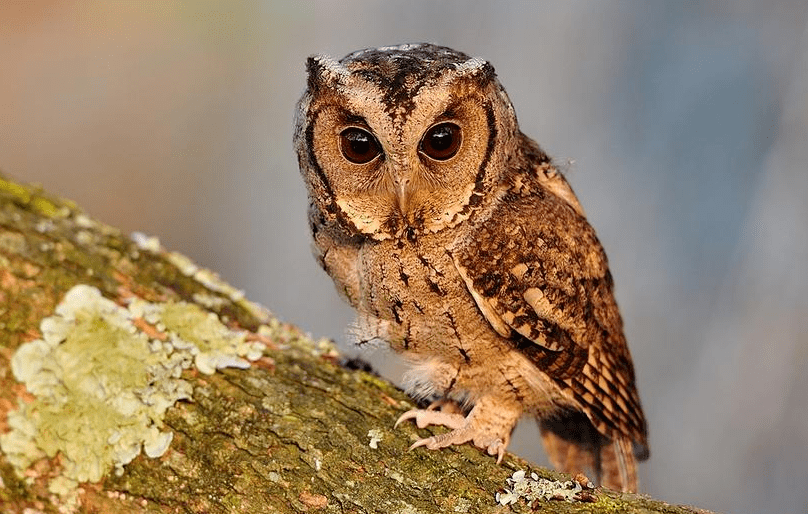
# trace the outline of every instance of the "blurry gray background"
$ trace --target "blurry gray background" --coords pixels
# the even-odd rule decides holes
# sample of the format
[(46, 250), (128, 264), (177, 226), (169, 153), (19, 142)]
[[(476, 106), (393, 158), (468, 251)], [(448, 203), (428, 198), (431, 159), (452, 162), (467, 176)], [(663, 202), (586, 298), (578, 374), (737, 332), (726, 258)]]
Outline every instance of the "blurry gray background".
[[(279, 315), (321, 336), (333, 337), (350, 353), (344, 332), (352, 317), (310, 255), (304, 189), (291, 148), (293, 107), (304, 86), (304, 58), (315, 52), (340, 57), (357, 48), (412, 41), (432, 41), (490, 59), (515, 104), (522, 128), (569, 168), (569, 177), (609, 255), (650, 428), (652, 458), (642, 469), (643, 490), (662, 499), (729, 512), (807, 512), (808, 499), (808, 203), (808, 5), (804, 0), (700, 2), (585, 2), (566, 0), (541, 2), (381, 1), (266, 2), (2, 1), (0, 9), (0, 169), (19, 180), (39, 182), (50, 191), (75, 200), (93, 216), (125, 230), (158, 235), (167, 248), (181, 251), (222, 276)], [(544, 460), (534, 424), (525, 420), (511, 449), (538, 462)], [(394, 381), (402, 369), (390, 352), (378, 351), (371, 359)]]

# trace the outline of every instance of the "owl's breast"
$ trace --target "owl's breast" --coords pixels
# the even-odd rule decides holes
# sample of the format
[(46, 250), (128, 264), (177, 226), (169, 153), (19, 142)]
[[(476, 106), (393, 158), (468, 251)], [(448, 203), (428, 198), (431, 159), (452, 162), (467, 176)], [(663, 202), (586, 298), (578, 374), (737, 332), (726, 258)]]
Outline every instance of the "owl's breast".
[(404, 381), (413, 396), (429, 397), (434, 393), (473, 402), (485, 395), (493, 395), (502, 400), (522, 402), (525, 410), (548, 412), (566, 402), (557, 386), (516, 349), (512, 343), (496, 331), (479, 309), (447, 250), (451, 242), (437, 237), (431, 240), (420, 239), (417, 244), (402, 244), (394, 242), (381, 242), (362, 248), (359, 260), (360, 292), (358, 328), (361, 340), (382, 339), (415, 365), (405, 376)]
[[(479, 312), (447, 250), (449, 241), (444, 237), (437, 236), (420, 238), (417, 242), (383, 241), (369, 244), (362, 249), (359, 260), (360, 300), (358, 308), (360, 315), (360, 327), (367, 332), (363, 337), (384, 339), (396, 350), (418, 355), (440, 355), (452, 348), (463, 348), (467, 342), (482, 336), (493, 337), (491, 328)], [(449, 350), (462, 356), (460, 350)]]

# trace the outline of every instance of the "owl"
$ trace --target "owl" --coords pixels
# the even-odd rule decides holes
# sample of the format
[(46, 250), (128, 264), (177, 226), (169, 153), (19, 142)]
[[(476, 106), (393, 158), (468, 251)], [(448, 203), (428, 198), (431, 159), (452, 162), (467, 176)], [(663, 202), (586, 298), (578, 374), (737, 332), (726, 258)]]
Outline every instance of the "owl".
[(604, 251), (572, 189), (549, 156), (519, 129), (515, 111), (490, 62), (433, 44), (409, 44), (356, 51), (338, 61), (321, 55), (307, 59), (308, 86), (297, 106), (294, 145), (309, 197), (309, 217), (316, 258), (357, 313), (355, 329), (359, 343), (382, 339), (410, 364), (403, 382), (415, 398), (433, 401), (427, 408), (407, 411), (397, 421), (414, 420), (417, 426), (442, 425), (449, 430), (417, 441), (411, 446), (437, 449), (468, 442), (501, 460), (516, 424), (524, 415), (538, 419), (543, 443), (553, 465), (568, 473), (584, 472), (606, 487), (627, 491), (637, 490), (636, 461), (648, 458), (647, 429)]

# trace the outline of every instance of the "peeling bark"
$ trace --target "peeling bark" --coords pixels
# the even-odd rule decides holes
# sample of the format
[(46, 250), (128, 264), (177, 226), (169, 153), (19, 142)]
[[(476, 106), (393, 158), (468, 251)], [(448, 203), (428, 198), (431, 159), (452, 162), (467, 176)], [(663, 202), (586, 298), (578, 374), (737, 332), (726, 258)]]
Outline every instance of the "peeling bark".
[[(0, 451), (0, 511), (5, 512), (134, 512), (223, 513), (227, 512), (420, 513), (445, 512), (531, 512), (524, 499), (509, 507), (496, 504), (495, 495), (507, 486), (506, 479), (519, 469), (527, 469), (549, 479), (569, 479), (508, 454), (503, 464), (467, 445), (436, 451), (406, 451), (420, 432), (408, 423), (393, 431), (396, 416), (413, 405), (410, 400), (390, 383), (371, 374), (342, 368), (334, 348), (325, 342), (310, 341), (299, 329), (275, 320), (264, 309), (242, 298), (239, 293), (181, 256), (141, 242), (140, 246), (117, 230), (86, 217), (74, 204), (0, 176), (0, 434), (8, 432), (8, 413), (31, 397), (11, 373), (10, 359), (19, 345), (40, 337), (40, 321), (51, 314), (68, 290), (79, 283), (93, 286), (120, 305), (133, 296), (152, 302), (184, 301), (197, 304), (214, 313), (229, 327), (249, 331), (268, 345), (263, 357), (246, 370), (228, 369), (208, 376), (189, 369), (182, 376), (193, 385), (193, 399), (176, 403), (164, 418), (164, 426), (175, 434), (167, 452), (154, 460), (141, 454), (117, 477), (111, 470), (100, 483), (82, 484), (72, 499), (49, 492), (47, 484), (61, 473), (60, 457), (39, 460), (21, 475)], [(681, 513), (704, 512), (696, 509), (673, 506), (643, 497), (596, 489), (583, 502), (542, 501), (541, 512), (578, 512)]]

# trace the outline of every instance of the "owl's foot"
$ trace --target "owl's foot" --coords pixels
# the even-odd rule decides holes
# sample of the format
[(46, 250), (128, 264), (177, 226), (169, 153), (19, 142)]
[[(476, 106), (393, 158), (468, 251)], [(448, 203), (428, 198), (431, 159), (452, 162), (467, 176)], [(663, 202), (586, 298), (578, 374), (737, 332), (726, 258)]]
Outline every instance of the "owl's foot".
[[(466, 417), (459, 413), (459, 408), (455, 402), (440, 400), (431, 405), (426, 409), (415, 409), (404, 413), (396, 422), (396, 427), (405, 420), (414, 419), (419, 429), (431, 425), (441, 425), (453, 430), (449, 432), (418, 440), (410, 446), (410, 450), (423, 446), (432, 450), (443, 448), (453, 445), (470, 442), (475, 446), (486, 451), (490, 455), (497, 455), (497, 464), (501, 463), (510, 440), (510, 434), (518, 419), (520, 412), (497, 412), (494, 416), (490, 416), (486, 409), (482, 408), (487, 402), (479, 402)], [(442, 410), (436, 410), (439, 406)]]
[(470, 442), (475, 446), (486, 451), (491, 456), (497, 455), (497, 464), (501, 463), (505, 453), (506, 448), (509, 442), (509, 436), (505, 436), (505, 440), (493, 434), (476, 429), (471, 426), (464, 426), (445, 433), (418, 440), (410, 446), (410, 450), (423, 446), (430, 450), (434, 450), (447, 447), (452, 445)]

